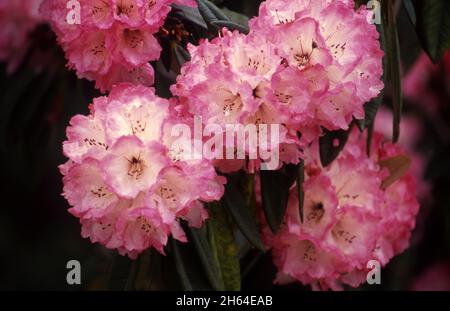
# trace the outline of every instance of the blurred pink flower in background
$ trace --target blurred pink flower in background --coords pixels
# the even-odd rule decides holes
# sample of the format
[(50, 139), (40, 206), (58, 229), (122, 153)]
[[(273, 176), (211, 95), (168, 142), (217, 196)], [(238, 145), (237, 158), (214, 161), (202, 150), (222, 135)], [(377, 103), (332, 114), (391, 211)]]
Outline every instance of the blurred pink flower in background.
[(450, 93), (450, 52), (447, 52), (441, 62), (437, 64), (433, 64), (427, 54), (424, 51), (418, 58), (410, 70), (406, 74), (403, 83), (403, 90), (406, 98), (410, 100), (413, 104), (418, 104), (429, 113), (436, 113), (440, 106), (447, 104), (446, 98), (442, 96), (439, 89), (442, 83), (448, 96)]
[(39, 7), (42, 1), (43, 0), (0, 0), (0, 62), (7, 62), (7, 73), (13, 73), (21, 63), (28, 51), (29, 43), (29, 37), (32, 31), (43, 21), (39, 14)]
[(423, 272), (416, 277), (411, 285), (410, 289), (417, 291), (450, 291), (450, 262), (446, 261), (443, 261), (432, 264), (425, 268)]

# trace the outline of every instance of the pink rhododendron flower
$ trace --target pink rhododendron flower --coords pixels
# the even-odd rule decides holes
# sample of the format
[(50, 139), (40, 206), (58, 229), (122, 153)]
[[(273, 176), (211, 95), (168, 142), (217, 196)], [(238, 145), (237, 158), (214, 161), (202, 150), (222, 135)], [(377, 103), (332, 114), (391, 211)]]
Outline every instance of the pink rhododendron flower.
[(415, 219), (419, 207), (416, 196), (416, 181), (409, 172), (388, 185), (384, 183), (390, 176), (389, 170), (383, 167), (383, 161), (404, 154), (401, 148), (385, 141), (381, 135), (375, 134), (373, 142), (372, 157), (366, 155), (366, 135), (354, 129), (345, 148), (334, 162), (326, 167), (322, 167), (318, 158), (318, 143), (314, 144), (312, 149), (305, 154), (305, 181), (303, 187), (305, 195), (303, 209), (304, 215), (303, 224), (300, 219), (297, 191), (295, 185), (291, 191), (285, 220), (279, 232), (275, 235), (267, 228), (263, 229), (263, 234), (266, 244), (271, 247), (275, 264), (278, 268), (277, 283), (284, 283), (297, 280), (305, 284), (310, 284), (316, 289), (340, 289), (343, 284), (355, 287), (365, 281), (368, 270), (366, 266), (370, 260), (378, 260), (383, 267), (392, 257), (402, 252), (408, 247), (411, 231), (415, 225)]
[(7, 69), (9, 73), (15, 71), (20, 64), (27, 52), (27, 47), (29, 43), (28, 38), (30, 34), (42, 20), (38, 13), (40, 4), (43, 0), (0, 0), (0, 62), (7, 62), (8, 66)]
[[(220, 124), (223, 128), (227, 124), (255, 125), (266, 124), (280, 124), (280, 132), (277, 146), (280, 150), (280, 159), (286, 163), (298, 163), (302, 149), (321, 135), (323, 128), (330, 130), (347, 129), (353, 118), (362, 119), (364, 115), (363, 104), (378, 95), (383, 86), (381, 79), (383, 54), (380, 48), (377, 29), (367, 21), (367, 10), (363, 7), (355, 13), (352, 1), (297, 1), (269, 0), (261, 5), (259, 16), (251, 20), (249, 36), (224, 30), (217, 39), (200, 41), (199, 46), (187, 46), (192, 57), (183, 67), (172, 92), (186, 105), (189, 112), (201, 117), (205, 124)], [(224, 171), (232, 171), (242, 168), (246, 161), (217, 161), (217, 166)], [(258, 159), (248, 161), (247, 170), (257, 170), (262, 161)], [(250, 153), (246, 148), (246, 156)]]
[(76, 7), (68, 9), (66, 0), (44, 0), (41, 9), (42, 15), (50, 22), (67, 57), (69, 67), (75, 69), (79, 78), (85, 78), (96, 82), (96, 87), (103, 91), (110, 90), (112, 86), (121, 82), (127, 82), (149, 86), (153, 84), (154, 74), (149, 62), (159, 58), (161, 47), (154, 35), (164, 23), (172, 3), (193, 6), (197, 4), (192, 0), (165, 0), (161, 1), (147, 0), (79, 0), (80, 6), (79, 13)]
[(450, 81), (448, 78), (450, 75), (450, 52), (446, 52), (443, 56), (443, 58), (438, 64), (433, 64), (428, 55), (424, 52), (423, 52), (406, 74), (403, 81), (403, 88), (405, 97), (411, 101), (411, 103), (416, 104), (427, 113), (431, 115), (438, 113), (442, 107), (447, 104), (448, 90), (450, 87)]
[(170, 137), (171, 124), (184, 123), (189, 124), (190, 118), (179, 113), (176, 100), (170, 101), (157, 97), (153, 89), (129, 84), (121, 84), (113, 88), (109, 96), (96, 98), (90, 108), (91, 113), (87, 116), (78, 115), (72, 118), (63, 147), (65, 155), (69, 158), (68, 162), (59, 168), (64, 176), (64, 195), (72, 207), (69, 211), (80, 219), (83, 237), (89, 237), (92, 242), (99, 242), (109, 248), (117, 249), (123, 254), (127, 254), (132, 258), (149, 247), (153, 247), (163, 253), (163, 249), (170, 235), (181, 241), (187, 241), (179, 222), (180, 218), (186, 220), (190, 226), (200, 227), (208, 215), (202, 203), (218, 200), (222, 196), (224, 179), (217, 176), (211, 162), (204, 160), (187, 161), (174, 157)]

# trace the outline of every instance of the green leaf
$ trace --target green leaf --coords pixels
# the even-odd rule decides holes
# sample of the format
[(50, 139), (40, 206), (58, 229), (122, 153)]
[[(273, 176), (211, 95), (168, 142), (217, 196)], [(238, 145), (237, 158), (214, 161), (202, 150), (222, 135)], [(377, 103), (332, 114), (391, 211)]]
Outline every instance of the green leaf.
[(160, 42), (161, 47), (163, 51), (167, 51), (169, 52), (162, 53), (160, 58), (159, 60), (162, 64), (167, 72), (171, 71), (173, 62), (173, 55), (171, 43), (169, 40), (165, 39), (161, 39)]
[(357, 126), (359, 131), (362, 132), (365, 130), (366, 126), (365, 119), (354, 119), (353, 121)]
[(172, 244), (172, 248), (174, 256), (175, 266), (182, 285), (183, 290), (190, 291), (194, 290), (193, 286), (188, 276), (188, 274), (186, 270), (185, 263), (183, 262), (183, 258), (177, 241), (173, 239), (171, 239)]
[(128, 257), (117, 254), (114, 259), (114, 261), (109, 282), (109, 290), (121, 291), (127, 289), (131, 289), (132, 283), (134, 277), (135, 269), (135, 264)]
[(368, 156), (370, 156), (371, 150), (372, 139), (374, 130), (375, 120), (376, 115), (380, 106), (381, 106), (384, 97), (384, 93), (383, 91), (374, 99), (373, 99), (365, 105), (365, 120), (364, 122), (368, 132), (367, 137), (367, 143), (366, 148)]
[(208, 27), (204, 19), (197, 8), (194, 8), (183, 6), (172, 4), (173, 10), (172, 14), (173, 14), (183, 20), (189, 21), (190, 22), (206, 30), (208, 29)]
[(214, 290), (224, 290), (224, 285), (220, 277), (218, 269), (218, 264), (214, 255), (208, 239), (208, 236), (205, 225), (203, 227), (199, 229), (191, 228), (188, 229), (190, 234), (189, 235), (196, 249), (198, 254), (204, 270), (208, 279)]
[[(370, 156), (373, 135), (375, 123), (375, 120), (378, 110), (382, 103), (384, 99), (385, 90), (383, 89), (377, 97), (366, 103), (364, 107), (365, 113), (364, 125), (367, 130), (367, 134), (366, 151), (368, 156)], [(380, 36), (380, 45), (386, 56), (387, 54), (387, 49), (386, 34), (384, 25), (386, 20), (383, 20), (383, 22), (377, 25), (377, 30)], [(388, 69), (388, 61), (387, 57), (383, 57), (383, 79), (386, 85), (386, 80)]]
[(198, 290), (213, 290), (208, 280), (205, 276), (205, 271), (203, 266), (195, 248), (191, 243), (182, 243), (171, 238), (171, 248), (176, 270), (183, 290), (189, 291)]
[(323, 166), (327, 166), (333, 162), (337, 158), (339, 154), (344, 148), (349, 136), (352, 127), (351, 123), (349, 130), (343, 130), (331, 131), (325, 130), (324, 135), (319, 138), (320, 159)]
[[(182, 46), (176, 43), (173, 43), (172, 47), (173, 53), (180, 69), (182, 67), (184, 63), (190, 60), (190, 56), (189, 52), (185, 50)], [(176, 71), (174, 72), (180, 72), (178, 71), (180, 70)]]
[(260, 183), (261, 187), (262, 203), (266, 219), (272, 232), (276, 233), (278, 230), (283, 220), (287, 205), (290, 187), (292, 186), (297, 176), (297, 165), (286, 165), (278, 171), (264, 170), (260, 170)]
[(230, 20), (231, 19), (216, 6), (212, 3), (207, 0), (198, 0), (198, 5), (199, 11), (206, 23), (206, 24), (212, 26), (211, 30), (218, 30), (225, 27), (232, 31), (237, 30), (243, 33), (248, 33), (248, 28)]
[(236, 178), (229, 177), (225, 189), (224, 195), (222, 199), (223, 205), (229, 212), (237, 226), (250, 243), (260, 250), (264, 251), (264, 247), (259, 234), (259, 229), (256, 220), (256, 216), (252, 212), (249, 205), (247, 204), (243, 193), (239, 191), (239, 189), (236, 184)]
[(229, 21), (231, 20), (214, 4), (207, 0), (198, 0), (198, 4), (200, 12), (203, 16), (203, 12), (208, 18), (209, 19), (204, 18), (206, 22), (211, 22), (216, 20)]
[(299, 207), (299, 212), (301, 223), (303, 223), (304, 215), (304, 211), (303, 207), (304, 201), (304, 193), (303, 189), (304, 177), (304, 161), (302, 160), (299, 164), (298, 168), (296, 184), (298, 197)]
[(209, 212), (211, 213), (211, 217), (207, 224), (209, 239), (210, 241), (219, 266), (220, 275), (224, 285), (224, 290), (230, 290), (237, 291), (241, 289), (240, 265), (238, 255), (238, 250), (235, 241), (231, 222), (225, 209), (219, 204), (210, 204)]
[(224, 12), (230, 19), (232, 21), (236, 23), (245, 26), (247, 29), (248, 27), (249, 18), (245, 15), (231, 10), (225, 7), (223, 9), (222, 7), (222, 12)]
[(414, 6), (412, 0), (403, 0), (403, 4), (409, 18), (411, 22), (415, 27), (417, 23), (417, 20)]
[(450, 46), (450, 1), (446, 0), (413, 0), (417, 20), (416, 25), (416, 30), (423, 47), (434, 63), (437, 63), (442, 57), (444, 53)]
[(402, 94), (401, 71), (401, 65), (400, 50), (394, 7), (395, 1), (393, 0), (383, 1), (383, 7), (385, 14), (382, 15), (383, 25), (383, 29), (385, 33), (386, 43), (385, 49), (387, 69), (385, 73), (385, 80), (389, 81), (392, 93), (393, 115), (393, 142), (397, 142), (400, 136), (400, 125), (403, 102), (402, 104)]

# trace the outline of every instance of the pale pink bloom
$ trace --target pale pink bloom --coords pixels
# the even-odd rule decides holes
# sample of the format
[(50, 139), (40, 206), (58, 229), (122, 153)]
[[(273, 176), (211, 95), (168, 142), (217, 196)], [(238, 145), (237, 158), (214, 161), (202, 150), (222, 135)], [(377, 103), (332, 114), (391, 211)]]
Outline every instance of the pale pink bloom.
[(154, 70), (152, 66), (147, 62), (146, 64), (132, 69), (130, 70), (121, 65), (111, 66), (108, 73), (96, 79), (96, 83), (95, 86), (103, 92), (110, 90), (121, 81), (127, 81), (132, 84), (139, 85), (149, 86), (154, 84)]
[(103, 126), (103, 120), (102, 120), (94, 115), (87, 116), (77, 115), (71, 119), (70, 124), (71, 126), (67, 128), (67, 135), (68, 141), (63, 142), (63, 148), (64, 154), (75, 162), (79, 162), (88, 156), (99, 159), (103, 157), (106, 153), (108, 146), (106, 142), (106, 138)]
[(312, 285), (313, 289), (327, 289), (340, 290), (344, 284), (356, 287), (365, 281), (367, 272), (366, 264), (371, 260), (378, 260), (382, 266), (386, 265), (394, 256), (404, 251), (409, 245), (409, 241), (419, 207), (417, 200), (416, 181), (409, 172), (384, 189), (381, 182), (390, 175), (388, 171), (380, 166), (378, 161), (403, 154), (402, 149), (385, 141), (380, 134), (375, 133), (371, 157), (366, 156), (366, 135), (354, 129), (351, 134), (346, 146), (336, 160), (326, 167), (322, 167), (318, 158), (318, 144), (314, 143), (311, 150), (305, 154), (305, 174), (304, 191), (305, 195), (303, 209), (304, 215), (303, 224), (300, 219), (297, 191), (294, 185), (291, 191), (285, 220), (279, 232), (275, 235), (267, 229), (262, 230), (266, 246), (271, 248), (275, 265), (279, 268), (276, 282), (282, 284), (296, 280), (306, 284)]
[[(280, 65), (281, 59), (276, 53), (275, 45), (269, 43), (261, 36), (248, 36), (234, 32), (230, 32), (224, 29), (221, 37), (216, 38), (211, 41), (205, 40), (197, 47), (188, 46), (192, 59), (182, 67), (181, 74), (177, 79), (177, 84), (172, 87), (172, 93), (180, 98), (180, 102), (186, 106), (186, 110), (193, 115), (201, 117), (204, 125), (217, 124), (222, 127), (222, 134), (230, 133), (225, 125), (252, 126), (256, 128), (262, 124), (280, 124), (280, 132), (276, 146), (267, 146), (267, 148), (274, 148), (283, 143), (298, 143), (297, 133), (289, 133), (287, 128), (281, 124), (288, 121), (287, 116), (281, 114), (279, 107), (272, 105), (275, 97), (270, 90), (273, 77)], [(244, 165), (244, 161), (238, 159), (234, 160), (228, 159), (224, 161), (216, 161), (217, 166), (226, 171), (232, 171), (240, 169)], [(260, 147), (247, 136), (244, 153), (248, 156), (252, 147)], [(259, 169), (261, 161), (257, 159), (249, 162), (247, 169), (251, 171)], [(228, 145), (229, 141), (223, 140), (224, 154), (228, 150), (236, 154), (235, 144)], [(267, 139), (270, 139), (270, 128), (269, 130)]]
[(111, 206), (115, 205), (120, 200), (114, 192), (105, 182), (103, 176), (99, 163), (95, 160), (91, 158), (88, 158), (79, 165), (73, 164), (64, 177), (64, 194), (72, 208), (69, 211), (77, 217), (90, 218), (103, 216)]
[(141, 207), (136, 207), (135, 209), (123, 211), (123, 213), (116, 223), (116, 229), (123, 240), (123, 248), (131, 253), (135, 252), (139, 253), (151, 247), (153, 247), (163, 254), (164, 252), (163, 247), (167, 244), (168, 235), (171, 228), (164, 224), (160, 214), (155, 210), (151, 208)]
[(118, 195), (125, 198), (134, 198), (142, 191), (148, 191), (158, 180), (159, 174), (162, 168), (166, 166), (168, 162), (164, 156), (164, 148), (157, 144), (145, 144), (138, 138), (134, 136), (123, 136), (116, 141), (110, 148), (106, 157), (102, 160), (101, 164), (105, 174), (105, 180)]
[(286, 0), (268, 0), (261, 3), (259, 10), (258, 17), (250, 20), (250, 27), (257, 30), (268, 26), (269, 25), (280, 25), (289, 23), (293, 21), (298, 17), (301, 17), (309, 14), (315, 18), (317, 18), (323, 9), (334, 1), (339, 2), (350, 8), (354, 7), (354, 0), (325, 0), (321, 1), (309, 0), (294, 1)]
[(171, 153), (173, 140), (167, 139), (170, 135), (171, 125), (192, 121), (191, 116), (184, 116), (176, 107), (180, 107), (176, 100), (169, 101), (156, 96), (152, 88), (127, 84), (121, 84), (113, 88), (109, 96), (96, 98), (90, 108), (90, 115), (73, 117), (67, 130), (67, 141), (63, 143), (65, 155), (70, 158), (67, 163), (60, 166), (64, 184), (64, 195), (71, 206), (70, 211), (82, 223), (82, 236), (90, 238), (92, 242), (98, 242), (132, 258), (151, 246), (162, 253), (170, 235), (183, 242), (187, 239), (179, 222), (183, 218), (191, 226), (200, 227), (209, 216), (203, 205), (206, 202), (217, 201), (223, 195), (225, 179), (217, 175), (211, 162), (205, 159), (193, 160), (173, 157)]
[(135, 135), (145, 143), (155, 141), (159, 142), (162, 136), (162, 129), (164, 122), (169, 116), (170, 102), (165, 99), (156, 96), (153, 89), (144, 87), (131, 87), (126, 85), (116, 87), (111, 91), (108, 97), (109, 103), (104, 108), (106, 126), (105, 127), (105, 132), (109, 141), (114, 141), (122, 136)]
[(114, 57), (120, 64), (122, 64), (130, 70), (148, 63), (149, 60), (155, 60), (160, 56), (161, 48), (157, 40), (147, 29), (140, 29), (132, 30), (125, 28), (118, 28), (116, 33), (117, 47)]

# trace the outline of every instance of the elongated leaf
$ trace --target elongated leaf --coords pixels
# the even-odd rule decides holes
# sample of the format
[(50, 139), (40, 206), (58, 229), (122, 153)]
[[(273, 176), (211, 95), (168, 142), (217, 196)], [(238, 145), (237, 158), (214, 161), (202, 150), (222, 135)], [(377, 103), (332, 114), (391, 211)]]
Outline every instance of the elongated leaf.
[(119, 255), (117, 254), (114, 259), (114, 261), (109, 282), (109, 289), (119, 291), (125, 290), (128, 286), (129, 289), (130, 283), (129, 278), (132, 271), (132, 261), (128, 257)]
[(182, 285), (182, 288), (187, 291), (191, 291), (194, 289), (192, 284), (188, 276), (186, 269), (179, 247), (177, 243), (174, 239), (171, 239), (173, 252), (174, 254), (175, 266)]
[(358, 128), (359, 131), (362, 132), (364, 131), (366, 127), (365, 120), (366, 119), (354, 119), (353, 121)]
[(366, 104), (364, 108), (365, 108), (365, 126), (368, 127), (374, 124), (376, 115), (380, 105), (381, 105), (382, 101), (383, 95), (381, 92), (380, 95)]
[(250, 208), (246, 203), (245, 197), (239, 190), (235, 182), (232, 178), (229, 178), (226, 186), (224, 195), (222, 201), (224, 206), (229, 212), (239, 229), (252, 245), (261, 250), (264, 251), (264, 247), (259, 234), (259, 229), (256, 220), (256, 215), (253, 214)]
[(173, 62), (173, 54), (170, 40), (162, 39), (160, 41), (161, 48), (165, 51), (169, 51), (168, 52), (164, 53), (163, 52), (159, 60), (164, 67), (167, 72), (171, 71)]
[(230, 19), (232, 21), (236, 23), (245, 26), (247, 29), (249, 20), (248, 16), (239, 13), (228, 9), (229, 8), (224, 7), (223, 9), (222, 7), (222, 12), (224, 12)]
[(206, 23), (206, 24), (212, 26), (211, 30), (219, 30), (225, 27), (232, 31), (237, 30), (243, 33), (248, 33), (248, 28), (235, 22), (231, 21), (229, 17), (225, 14), (216, 6), (212, 3), (207, 0), (198, 0), (198, 5), (199, 11)]
[(200, 7), (200, 2), (201, 2), (207, 6), (207, 7), (218, 20), (227, 21), (231, 21), (228, 16), (221, 11), (216, 5), (211, 2), (207, 0), (198, 0)]
[(177, 65), (178, 65), (177, 68), (172, 68), (172, 72), (179, 73), (181, 69), (181, 68), (184, 64), (185, 63), (190, 60), (190, 54), (183, 47), (176, 43), (172, 43), (172, 52), (176, 61)]
[(386, 39), (386, 45), (385, 49), (387, 69), (385, 73), (385, 80), (389, 81), (391, 86), (394, 118), (393, 119), (393, 142), (397, 142), (400, 136), (400, 125), (403, 102), (402, 104), (402, 95), (401, 68), (400, 49), (394, 10), (394, 0), (388, 0), (382, 3), (385, 14), (383, 14), (383, 27)]
[(206, 24), (204, 19), (197, 8), (194, 8), (183, 6), (173, 4), (172, 6), (174, 9), (172, 13), (173, 14), (183, 20), (189, 21), (190, 22), (204, 29), (208, 29), (207, 24)]
[(127, 291), (136, 290), (135, 283), (136, 281), (139, 258), (138, 258), (134, 260), (133, 260), (131, 264), (130, 271), (128, 276), (127, 281), (125, 285), (125, 290)]
[[(365, 116), (364, 125), (367, 130), (367, 134), (366, 151), (369, 157), (371, 153), (371, 148), (374, 128), (375, 124), (375, 120), (378, 110), (382, 103), (384, 98), (385, 90), (383, 89), (377, 97), (365, 104)], [(386, 20), (383, 20), (383, 22), (377, 25), (377, 30), (380, 36), (380, 44), (382, 49), (385, 53), (387, 55), (386, 51), (387, 49), (386, 34), (384, 25)], [(383, 59), (383, 81), (387, 81), (386, 80), (388, 69), (388, 61), (386, 56)]]
[(220, 274), (223, 281), (225, 290), (240, 290), (241, 286), (240, 265), (238, 255), (238, 250), (234, 238), (234, 233), (232, 228), (232, 224), (225, 209), (219, 204), (211, 204), (209, 210), (211, 214), (211, 219), (207, 222), (209, 239), (213, 248), (219, 267)]
[(142, 253), (139, 257), (139, 262), (138, 264), (135, 285), (136, 290), (146, 290), (150, 289), (151, 279), (149, 271), (151, 267), (153, 269), (157, 267), (151, 261), (151, 253), (155, 251), (154, 249), (150, 249)]
[(446, 0), (415, 0), (413, 2), (415, 9), (417, 22), (416, 23), (416, 30), (423, 47), (435, 64), (441, 59), (444, 53), (450, 46), (450, 1)]
[(413, 0), (403, 0), (403, 4), (410, 20), (413, 25), (416, 26), (417, 22), (417, 20), (414, 5), (412, 1)]
[(387, 168), (391, 174), (382, 181), (381, 189), (385, 189), (395, 182), (397, 180), (406, 174), (409, 169), (411, 164), (411, 160), (408, 156), (404, 155), (401, 155), (389, 158), (379, 161), (379, 165), (383, 168)]
[(372, 140), (375, 122), (375, 118), (379, 108), (381, 105), (383, 100), (384, 94), (384, 92), (381, 92), (378, 97), (372, 100), (365, 105), (365, 126), (367, 129), (367, 143), (366, 145), (367, 155), (370, 156), (371, 150)]
[(218, 271), (219, 267), (209, 242), (206, 227), (198, 229), (192, 228), (187, 229), (189, 230), (191, 239), (196, 249), (198, 254), (204, 270), (208, 279), (212, 286), (216, 290), (223, 290), (224, 286)]
[(206, 277), (204, 268), (194, 246), (190, 243), (182, 243), (175, 240), (171, 239), (172, 252), (176, 270), (183, 289), (188, 291), (197, 290), (213, 290), (210, 283)]
[(352, 126), (351, 124), (349, 130), (325, 131), (324, 135), (320, 137), (319, 141), (320, 157), (321, 162), (324, 167), (330, 164), (337, 158), (339, 154), (344, 148), (349, 136)]
[(276, 171), (262, 170), (260, 172), (260, 181), (261, 187), (262, 203), (266, 219), (272, 231), (276, 234), (283, 220), (287, 205), (289, 192), (290, 187), (291, 187), (296, 179), (297, 173), (297, 165), (286, 165), (281, 169)]

